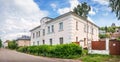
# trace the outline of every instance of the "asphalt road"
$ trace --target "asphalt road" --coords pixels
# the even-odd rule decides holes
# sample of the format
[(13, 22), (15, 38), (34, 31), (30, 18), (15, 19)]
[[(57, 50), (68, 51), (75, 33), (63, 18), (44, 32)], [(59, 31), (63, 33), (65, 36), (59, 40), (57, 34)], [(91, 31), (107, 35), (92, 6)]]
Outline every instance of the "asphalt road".
[(0, 51), (0, 62), (81, 62), (79, 60), (65, 59), (51, 58), (44, 57), (36, 56), (31, 55), (18, 52), (11, 50), (1, 48)]

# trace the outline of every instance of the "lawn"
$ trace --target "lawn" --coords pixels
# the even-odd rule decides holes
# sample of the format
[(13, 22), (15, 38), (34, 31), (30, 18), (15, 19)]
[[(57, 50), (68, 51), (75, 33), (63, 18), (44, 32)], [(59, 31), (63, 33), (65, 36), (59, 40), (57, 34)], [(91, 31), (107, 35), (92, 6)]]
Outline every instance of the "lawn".
[(78, 58), (84, 62), (120, 62), (120, 56), (110, 55), (104, 55), (92, 54), (87, 54), (89, 55), (80, 56), (82, 57)]

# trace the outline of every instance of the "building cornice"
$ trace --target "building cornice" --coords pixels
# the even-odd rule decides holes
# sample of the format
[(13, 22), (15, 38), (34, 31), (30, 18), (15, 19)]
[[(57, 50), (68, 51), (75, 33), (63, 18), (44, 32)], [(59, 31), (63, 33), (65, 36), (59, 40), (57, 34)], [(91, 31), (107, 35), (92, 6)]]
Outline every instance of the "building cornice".
[(34, 30), (36, 30), (36, 29), (41, 27), (41, 25), (38, 26), (30, 30), (30, 32)]

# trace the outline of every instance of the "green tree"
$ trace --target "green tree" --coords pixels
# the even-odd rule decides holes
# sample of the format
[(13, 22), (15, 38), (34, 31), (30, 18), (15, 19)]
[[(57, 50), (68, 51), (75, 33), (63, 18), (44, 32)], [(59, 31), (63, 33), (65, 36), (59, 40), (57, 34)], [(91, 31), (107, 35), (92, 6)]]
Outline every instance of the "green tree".
[(113, 10), (111, 11), (116, 13), (116, 18), (117, 16), (119, 21), (120, 19), (120, 0), (109, 0), (109, 5), (112, 9)]
[(89, 5), (88, 6), (86, 2), (82, 3), (80, 4), (82, 5), (79, 5), (73, 9), (73, 13), (74, 12), (80, 16), (82, 16), (86, 18), (87, 18), (87, 16), (89, 12), (91, 9)]
[(105, 28), (105, 32), (108, 32), (108, 29), (106, 25)]
[(107, 30), (109, 32), (114, 33), (115, 31), (115, 27), (108, 27)]
[(0, 49), (2, 46), (2, 40), (0, 38)]
[(8, 42), (8, 48), (12, 49), (16, 49), (18, 46), (15, 40)]
[(120, 41), (120, 37), (118, 37), (117, 40)]

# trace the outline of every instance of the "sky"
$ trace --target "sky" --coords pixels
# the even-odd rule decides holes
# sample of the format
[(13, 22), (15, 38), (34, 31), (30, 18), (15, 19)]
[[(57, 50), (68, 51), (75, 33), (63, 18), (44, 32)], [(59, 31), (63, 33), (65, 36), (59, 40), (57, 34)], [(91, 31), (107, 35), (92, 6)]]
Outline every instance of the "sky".
[(109, 4), (108, 0), (0, 0), (0, 37), (3, 41), (8, 40), (16, 39), (17, 38), (23, 35), (29, 35), (30, 37), (30, 33), (29, 31), (33, 28), (39, 25), (40, 25), (40, 19), (44, 17), (49, 17), (54, 18), (58, 16), (68, 12), (70, 11), (79, 4), (84, 3), (82, 2), (87, 2), (87, 4), (91, 6), (91, 9), (88, 16), (88, 20), (89, 20), (97, 25), (101, 27), (104, 26), (109, 26), (113, 23), (116, 23), (116, 25), (120, 26), (120, 21), (118, 21), (114, 13), (111, 12), (111, 8), (107, 5)]

